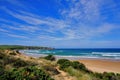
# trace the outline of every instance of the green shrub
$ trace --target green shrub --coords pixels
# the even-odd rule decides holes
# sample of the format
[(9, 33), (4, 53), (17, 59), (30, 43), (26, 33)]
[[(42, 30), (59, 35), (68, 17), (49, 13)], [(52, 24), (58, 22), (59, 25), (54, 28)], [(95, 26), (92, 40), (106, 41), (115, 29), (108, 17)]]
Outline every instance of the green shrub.
[(17, 54), (13, 52), (11, 53), (9, 54), (11, 55), (17, 55)]
[(94, 74), (93, 72), (93, 76), (99, 79), (103, 79), (103, 75), (104, 74), (100, 73), (95, 72)]
[(54, 56), (50, 54), (48, 56), (44, 57), (46, 59), (51, 61), (55, 61), (56, 60)]
[(17, 51), (16, 49), (16, 53), (21, 54), (18, 49)]
[(16, 61), (16, 59), (14, 59), (14, 58), (9, 56), (5, 56), (3, 59), (5, 65), (8, 64), (10, 64)]
[(79, 69), (80, 63), (77, 61), (73, 61), (72, 63), (72, 67), (78, 69)]
[(20, 59), (17, 59), (13, 64), (13, 66), (18, 68), (19, 67), (24, 67), (30, 64), (28, 64), (28, 63)]
[(71, 66), (76, 69), (80, 70), (87, 71), (87, 69), (84, 64), (77, 61), (73, 61)]
[(97, 78), (97, 79), (104, 80), (120, 80), (120, 75), (118, 74), (113, 73), (109, 72), (110, 73), (106, 72), (103, 72), (105, 73), (93, 73), (93, 76)]
[(4, 54), (0, 52), (0, 59), (2, 59), (6, 56)]
[(60, 59), (56, 62), (59, 64), (60, 64), (60, 69), (63, 69), (63, 71), (65, 67), (66, 68), (70, 66), (71, 66), (75, 69), (79, 70), (88, 71), (88, 70), (85, 66), (85, 65), (77, 61), (74, 61), (72, 62), (66, 59)]
[(60, 65), (60, 69), (62, 70), (66, 70), (64, 69), (69, 67), (70, 65), (71, 67), (71, 62), (67, 59), (60, 59), (57, 61), (58, 62), (56, 63)]
[(41, 69), (39, 69), (33, 66), (29, 66), (31, 67), (27, 67), (19, 69), (14, 69), (11, 71), (5, 73), (4, 75), (0, 76), (0, 80), (55, 80), (53, 79), (46, 73)]
[(49, 66), (44, 66), (44, 68), (45, 70), (50, 72), (54, 75), (56, 75), (60, 73), (56, 68)]
[(71, 67), (71, 62), (70, 61), (66, 61), (60, 65), (60, 69), (62, 70), (66, 70), (64, 69), (69, 67), (70, 65)]
[(3, 75), (4, 73), (4, 66), (0, 65), (0, 75)]
[(57, 64), (61, 64), (60, 65), (67, 61), (70, 61), (67, 59), (59, 59), (57, 62)]
[(103, 80), (120, 80), (120, 76), (116, 75), (118, 74), (113, 73), (109, 72), (111, 73), (104, 72), (103, 75)]
[(119, 78), (120, 80), (120, 73), (117, 73), (116, 75), (118, 80)]

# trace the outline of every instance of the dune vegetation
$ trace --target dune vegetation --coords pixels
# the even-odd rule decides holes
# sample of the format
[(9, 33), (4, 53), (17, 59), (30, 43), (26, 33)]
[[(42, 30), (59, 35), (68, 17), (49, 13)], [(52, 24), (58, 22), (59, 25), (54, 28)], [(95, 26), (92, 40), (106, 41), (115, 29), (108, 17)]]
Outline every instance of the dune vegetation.
[(27, 56), (21, 53), (18, 52), (20, 51), (3, 49), (1, 50), (0, 51), (0, 80), (120, 80), (120, 74), (118, 73), (109, 73), (105, 72), (103, 73), (99, 73), (93, 72), (87, 69), (85, 65), (77, 61), (71, 61), (66, 59), (62, 59), (56, 60), (56, 58), (52, 55), (50, 55), (43, 57), (36, 58)]

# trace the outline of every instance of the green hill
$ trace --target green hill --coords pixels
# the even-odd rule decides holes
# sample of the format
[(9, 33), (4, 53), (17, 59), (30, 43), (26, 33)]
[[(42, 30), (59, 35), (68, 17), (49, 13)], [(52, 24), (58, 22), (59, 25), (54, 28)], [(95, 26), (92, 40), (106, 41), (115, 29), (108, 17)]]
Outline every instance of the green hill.
[(34, 46), (28, 46), (16, 45), (0, 45), (0, 49), (12, 49), (10, 50), (19, 49), (48, 49), (49, 50), (54, 48), (46, 47)]

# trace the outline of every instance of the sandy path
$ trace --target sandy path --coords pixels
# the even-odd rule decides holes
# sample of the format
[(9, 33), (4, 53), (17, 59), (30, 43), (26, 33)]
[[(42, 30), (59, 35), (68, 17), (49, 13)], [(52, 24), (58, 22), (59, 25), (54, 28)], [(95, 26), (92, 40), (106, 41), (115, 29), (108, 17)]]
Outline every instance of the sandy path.
[(106, 60), (78, 60), (81, 62), (86, 65), (87, 68), (95, 72), (102, 72), (100, 73), (105, 72), (111, 72), (120, 73), (120, 61), (116, 61)]
[(67, 73), (59, 69), (59, 67), (56, 67), (56, 68), (60, 73), (61, 74), (57, 75), (56, 80), (76, 80), (76, 78), (72, 76), (71, 76)]

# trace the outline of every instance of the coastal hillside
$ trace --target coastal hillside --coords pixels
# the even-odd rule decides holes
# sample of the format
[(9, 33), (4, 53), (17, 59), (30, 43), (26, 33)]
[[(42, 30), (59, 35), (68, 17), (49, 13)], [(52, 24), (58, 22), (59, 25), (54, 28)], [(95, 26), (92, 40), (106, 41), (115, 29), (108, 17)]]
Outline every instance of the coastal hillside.
[(55, 48), (47, 47), (34, 46), (28, 46), (16, 45), (0, 45), (0, 49), (8, 49), (12, 50), (19, 49), (17, 50), (22, 49), (41, 49), (50, 50)]
[(85, 65), (77, 61), (71, 61), (66, 59), (62, 59), (56, 60), (56, 59), (53, 55), (49, 55), (45, 57), (41, 57), (37, 58), (27, 56), (23, 54), (18, 51), (14, 50), (9, 50), (5, 49), (7, 50), (0, 50), (0, 80), (120, 80), (120, 74), (118, 73), (106, 73), (108, 72), (101, 73), (93, 72), (88, 69), (87, 69)]

